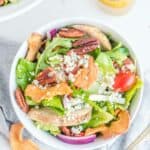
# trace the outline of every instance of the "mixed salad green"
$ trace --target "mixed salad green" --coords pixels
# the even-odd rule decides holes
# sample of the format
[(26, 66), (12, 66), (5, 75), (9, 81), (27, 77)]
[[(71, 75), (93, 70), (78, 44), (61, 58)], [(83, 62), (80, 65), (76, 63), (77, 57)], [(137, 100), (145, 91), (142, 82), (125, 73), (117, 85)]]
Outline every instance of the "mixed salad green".
[(28, 49), (25, 58), (19, 58), (16, 70), (16, 81), (17, 85), (16, 94), (16, 100), (20, 108), (27, 108), (22, 110), (26, 112), (28, 116), (32, 119), (34, 123), (38, 128), (58, 137), (60, 139), (65, 142), (73, 144), (81, 144), (94, 141), (100, 132), (101, 137), (108, 138), (124, 133), (128, 128), (130, 117), (128, 110), (133, 99), (137, 92), (142, 87), (142, 82), (136, 68), (136, 60), (133, 59), (128, 48), (119, 41), (115, 41), (113, 38), (102, 32), (99, 28), (87, 25), (70, 25), (59, 29), (54, 29), (43, 36), (43, 35), (34, 32), (28, 40)]

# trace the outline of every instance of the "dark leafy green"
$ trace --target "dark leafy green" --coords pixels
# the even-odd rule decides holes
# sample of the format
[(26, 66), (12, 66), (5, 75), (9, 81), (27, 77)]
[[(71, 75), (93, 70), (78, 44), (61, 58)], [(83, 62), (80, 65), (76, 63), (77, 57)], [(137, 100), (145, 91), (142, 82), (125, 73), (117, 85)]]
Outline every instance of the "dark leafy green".
[(94, 57), (95, 60), (99, 54), (100, 54), (101, 50), (100, 48), (96, 48), (95, 50), (89, 53), (90, 55)]

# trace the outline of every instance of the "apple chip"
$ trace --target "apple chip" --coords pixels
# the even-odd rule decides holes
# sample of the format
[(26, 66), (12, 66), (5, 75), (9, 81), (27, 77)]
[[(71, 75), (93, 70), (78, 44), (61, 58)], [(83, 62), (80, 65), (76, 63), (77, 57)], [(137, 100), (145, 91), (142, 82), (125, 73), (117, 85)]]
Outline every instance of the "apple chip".
[(23, 128), (24, 128), (22, 124), (20, 123), (16, 123), (12, 125), (10, 129), (10, 141), (11, 149), (14, 150), (39, 150), (38, 146), (30, 140), (28, 139), (23, 139), (22, 134)]

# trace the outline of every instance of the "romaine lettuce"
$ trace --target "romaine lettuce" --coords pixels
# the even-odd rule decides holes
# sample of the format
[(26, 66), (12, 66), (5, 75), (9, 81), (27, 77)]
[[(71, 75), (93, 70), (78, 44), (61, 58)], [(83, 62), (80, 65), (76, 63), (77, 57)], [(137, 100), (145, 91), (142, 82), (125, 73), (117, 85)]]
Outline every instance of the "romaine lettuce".
[(65, 110), (61, 102), (61, 101), (60, 97), (56, 96), (51, 99), (47, 99), (42, 101), (41, 104), (43, 107), (49, 107), (49, 108), (54, 110), (54, 111), (60, 115), (63, 115), (65, 111)]
[(109, 113), (105, 112), (106, 113), (101, 113), (99, 112), (94, 110), (92, 114), (92, 118), (91, 119), (88, 123), (84, 124), (84, 128), (92, 127), (93, 128), (106, 123), (109, 123), (113, 118)]
[(112, 50), (106, 53), (111, 57), (111, 59), (116, 61), (119, 65), (122, 65), (123, 61), (129, 56), (129, 52), (127, 48), (125, 47), (120, 47), (118, 46), (116, 47)]
[[(46, 47), (42, 54), (40, 56), (38, 60), (38, 62), (36, 68), (36, 74), (41, 70), (42, 70), (48, 66), (49, 64), (46, 63), (46, 60), (51, 56), (55, 56), (53, 55), (64, 53), (65, 50), (65, 52), (67, 51), (72, 47), (72, 43), (73, 39), (63, 38), (57, 37), (52, 40), (54, 41), (47, 41)], [(56, 51), (52, 51), (56, 48), (57, 47)], [(60, 49), (57, 48), (59, 47)]]
[(100, 72), (101, 70), (104, 75), (107, 73), (108, 74), (114, 74), (115, 73), (115, 69), (113, 65), (113, 63), (110, 57), (110, 56), (103, 52), (101, 52), (98, 56), (96, 60), (96, 64), (97, 63), (100, 70)]
[(28, 105), (31, 106), (35, 106), (40, 104), (38, 103), (37, 103), (30, 98), (32, 97), (26, 96), (25, 99)]
[(35, 75), (35, 71), (36, 63), (31, 62), (25, 59), (21, 58), (22, 59), (19, 59), (16, 69), (16, 81), (18, 86), (23, 90), (26, 88), (27, 84), (31, 83)]
[(42, 130), (50, 132), (51, 134), (55, 136), (59, 134), (60, 134), (60, 129), (56, 126), (48, 124), (44, 124), (40, 122), (35, 122), (35, 124), (37, 127), (38, 128)]
[(88, 122), (90, 123), (85, 124), (85, 126), (89, 127), (93, 127), (91, 126), (95, 127), (97, 125), (98, 125), (110, 122), (114, 117), (113, 115), (107, 112), (101, 108), (94, 102), (89, 99), (89, 94), (88, 92), (81, 89), (73, 89), (73, 96), (80, 97), (87, 103), (91, 106), (92, 106), (94, 113), (92, 116), (92, 119)]
[(143, 83), (139, 77), (138, 76), (136, 83), (130, 90), (125, 93), (125, 97), (126, 101), (125, 104), (126, 108), (128, 108), (131, 102), (131, 101), (135, 95), (138, 89), (140, 89), (143, 84)]

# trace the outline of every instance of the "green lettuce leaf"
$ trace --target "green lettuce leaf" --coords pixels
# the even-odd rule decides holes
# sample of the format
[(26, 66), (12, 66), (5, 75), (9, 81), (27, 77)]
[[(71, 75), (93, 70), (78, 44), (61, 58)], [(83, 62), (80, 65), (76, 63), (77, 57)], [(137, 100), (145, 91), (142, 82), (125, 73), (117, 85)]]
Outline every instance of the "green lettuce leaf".
[(18, 86), (23, 90), (26, 88), (27, 84), (31, 83), (35, 76), (35, 71), (36, 63), (33, 63), (25, 59), (21, 58), (22, 59), (19, 59), (16, 69), (16, 81)]
[(51, 56), (47, 58), (46, 63), (53, 67), (57, 66), (58, 65), (62, 62), (62, 55), (56, 54), (53, 56)]
[(81, 89), (77, 89), (73, 88), (73, 96), (76, 97), (81, 97), (84, 101), (84, 102), (89, 104), (93, 109), (94, 112), (97, 112), (93, 114), (95, 115), (91, 117), (93, 118), (88, 122), (90, 123), (85, 124), (85, 126), (90, 127), (94, 126), (92, 127), (94, 127), (98, 125), (107, 123), (111, 121), (113, 118), (114, 120), (114, 116), (111, 114), (107, 112), (101, 108), (94, 102), (89, 99), (89, 94), (88, 92)]
[(84, 128), (87, 128), (92, 127), (93, 128), (106, 123), (109, 123), (113, 118), (109, 113), (105, 112), (106, 113), (101, 113), (95, 110), (94, 110), (92, 114), (92, 118), (91, 119), (88, 123), (84, 124)]
[[(73, 39), (63, 38), (57, 37), (55, 38), (51, 41), (47, 41), (45, 50), (43, 52), (40, 56), (38, 60), (38, 62), (36, 68), (36, 74), (41, 70), (42, 70), (48, 66), (49, 64), (46, 63), (46, 60), (51, 56), (55, 56), (53, 55), (60, 54), (66, 52), (72, 47), (72, 43)], [(57, 47), (56, 51), (52, 51), (56, 48)], [(59, 47), (60, 49), (57, 48)]]
[(127, 108), (128, 108), (133, 98), (136, 94), (137, 90), (141, 88), (143, 84), (143, 83), (140, 78), (137, 78), (136, 84), (128, 91), (125, 93), (126, 104), (125, 102), (126, 109)]
[(103, 74), (107, 74), (106, 73), (110, 74), (114, 74), (115, 72), (115, 67), (114, 69), (113, 63), (110, 57), (108, 56), (110, 55), (105, 54), (107, 53), (101, 52), (98, 56), (96, 60), (97, 65), (98, 64), (100, 71), (102, 71)]
[(60, 129), (56, 126), (49, 124), (44, 124), (40, 122), (35, 122), (36, 127), (39, 129), (49, 132), (53, 135), (55, 136), (59, 134), (60, 134)]
[(35, 106), (40, 104), (38, 103), (37, 103), (34, 101), (33, 101), (31, 97), (27, 96), (26, 95), (25, 99), (28, 105), (31, 106)]
[(95, 81), (88, 89), (88, 92), (92, 94), (94, 94), (98, 93), (100, 85), (99, 81)]
[(106, 53), (111, 57), (111, 59), (116, 61), (119, 65), (122, 65), (123, 61), (129, 56), (129, 50), (127, 48), (123, 47), (116, 46), (118, 47), (116, 47), (112, 50)]
[(61, 99), (60, 97), (56, 96), (51, 99), (43, 100), (41, 103), (42, 106), (45, 107), (49, 107), (49, 108), (54, 110), (54, 111), (60, 115), (64, 115), (65, 110), (62, 104)]
[(94, 59), (96, 59), (99, 54), (100, 54), (101, 50), (100, 48), (96, 48), (95, 50), (89, 53), (89, 55), (93, 56)]

